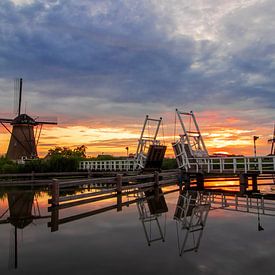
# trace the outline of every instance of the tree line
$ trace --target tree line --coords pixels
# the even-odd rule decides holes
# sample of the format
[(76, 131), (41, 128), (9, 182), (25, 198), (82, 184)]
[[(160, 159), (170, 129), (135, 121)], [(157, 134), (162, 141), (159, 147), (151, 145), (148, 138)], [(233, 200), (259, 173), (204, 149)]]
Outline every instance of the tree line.
[[(71, 172), (78, 171), (79, 162), (83, 160), (106, 160), (121, 159), (121, 157), (116, 157), (109, 155), (104, 155), (93, 158), (87, 158), (86, 153), (86, 146), (82, 145), (73, 149), (69, 147), (56, 147), (48, 150), (47, 155), (43, 158), (38, 159), (28, 160), (23, 164), (19, 164), (9, 159), (4, 156), (0, 157), (0, 173), (20, 173), (41, 172)], [(177, 168), (176, 160), (174, 159), (165, 158), (163, 162), (162, 169), (172, 169)]]

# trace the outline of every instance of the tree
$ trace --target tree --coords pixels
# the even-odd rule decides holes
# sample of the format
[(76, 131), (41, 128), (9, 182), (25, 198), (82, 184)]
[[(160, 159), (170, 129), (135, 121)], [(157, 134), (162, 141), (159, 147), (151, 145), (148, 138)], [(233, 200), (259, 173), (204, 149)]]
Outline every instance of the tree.
[(73, 150), (68, 147), (60, 147), (58, 146), (52, 149), (49, 149), (46, 158), (50, 158), (56, 156), (58, 156), (68, 158), (72, 157), (81, 158), (85, 158), (86, 156), (86, 148), (88, 148), (84, 145), (80, 145), (82, 146), (79, 146), (74, 149)]
[(52, 149), (49, 149), (48, 153), (46, 157), (46, 165), (48, 170), (51, 171), (63, 172), (67, 172), (77, 171), (78, 169), (79, 162), (81, 159), (86, 157), (86, 146), (82, 145), (81, 145), (72, 150), (68, 147), (56, 147)]
[(77, 156), (82, 158), (86, 158), (86, 148), (88, 148), (84, 145), (83, 145), (76, 147), (73, 151), (73, 153)]

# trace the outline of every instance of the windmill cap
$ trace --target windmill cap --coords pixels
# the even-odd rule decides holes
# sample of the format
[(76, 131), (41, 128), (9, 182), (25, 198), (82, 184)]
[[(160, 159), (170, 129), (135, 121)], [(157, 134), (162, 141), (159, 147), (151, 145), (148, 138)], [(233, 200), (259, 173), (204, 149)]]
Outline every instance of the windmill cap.
[(15, 118), (12, 122), (11, 124), (13, 125), (18, 124), (24, 124), (33, 125), (37, 125), (37, 122), (32, 118), (26, 114), (21, 114)]

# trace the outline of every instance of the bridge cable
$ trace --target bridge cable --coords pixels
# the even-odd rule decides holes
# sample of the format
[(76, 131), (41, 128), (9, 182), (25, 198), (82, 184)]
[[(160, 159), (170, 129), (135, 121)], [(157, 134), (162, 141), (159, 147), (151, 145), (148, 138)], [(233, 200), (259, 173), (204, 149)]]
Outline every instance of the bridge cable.
[(162, 135), (163, 141), (164, 146), (165, 144), (164, 131), (163, 121), (161, 121)]
[(176, 117), (176, 110), (175, 112), (174, 125), (174, 141), (175, 143), (176, 129), (176, 120), (177, 122)]

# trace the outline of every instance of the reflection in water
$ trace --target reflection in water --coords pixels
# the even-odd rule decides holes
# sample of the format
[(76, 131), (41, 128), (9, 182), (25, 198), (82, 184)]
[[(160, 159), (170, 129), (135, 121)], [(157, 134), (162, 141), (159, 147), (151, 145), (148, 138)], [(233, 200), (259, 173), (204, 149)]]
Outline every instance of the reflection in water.
[(28, 192), (19, 192), (13, 191), (15, 192), (7, 192), (10, 217), (7, 218), (7, 220), (14, 227), (11, 229), (10, 244), (10, 249), (9, 266), (14, 268), (18, 268), (18, 240), (17, 229), (23, 229), (32, 223), (33, 219), (32, 210), (34, 198), (34, 191)]
[[(158, 220), (162, 213), (164, 213), (168, 211), (164, 195), (161, 188), (156, 189), (154, 188), (150, 190), (147, 187), (146, 191), (142, 189), (127, 194), (127, 200), (123, 202), (123, 198), (122, 194), (112, 194), (114, 193), (94, 197), (87, 199), (69, 202), (65, 204), (61, 204), (57, 206), (52, 206), (48, 208), (51, 213), (51, 220), (48, 224), (48, 227), (50, 227), (52, 232), (59, 230), (59, 225), (67, 223), (81, 219), (113, 210), (122, 211), (122, 208), (129, 205), (137, 203), (139, 212), (142, 220), (146, 223), (151, 219), (156, 219), (157, 223), (159, 224)], [(107, 201), (114, 202), (114, 199), (116, 199), (116, 204), (109, 205), (99, 209), (94, 209), (89, 211), (67, 216), (65, 217), (59, 218), (60, 214), (59, 215), (60, 210), (67, 208), (71, 208), (85, 204)], [(172, 192), (178, 191), (178, 189), (172, 190)], [(165, 193), (170, 193), (170, 191)], [(149, 211), (151, 213), (148, 215)]]
[[(128, 196), (117, 196), (113, 193), (98, 197), (89, 198), (84, 201), (72, 201), (70, 205), (65, 207), (61, 205), (50, 208), (51, 216), (51, 220), (48, 224), (52, 231), (61, 230), (60, 234), (52, 234), (48, 231), (47, 238), (51, 239), (60, 240), (58, 249), (74, 245), (69, 238), (62, 242), (62, 237), (71, 231), (74, 236), (81, 236), (81, 230), (85, 231), (85, 246), (91, 236), (93, 245), (97, 242), (97, 232), (92, 237), (88, 232), (92, 231), (101, 222), (109, 225), (110, 229), (103, 237), (107, 239), (113, 234), (119, 235), (121, 230), (121, 237), (120, 242), (124, 242), (129, 232), (133, 232), (133, 227), (129, 227), (126, 232), (122, 226), (115, 232), (115, 221), (117, 217), (114, 212), (107, 216), (98, 217), (85, 223), (78, 223), (65, 226), (63, 231), (59, 225), (67, 223), (114, 210), (118, 211), (125, 210), (124, 228), (127, 228), (126, 222), (139, 229), (136, 233), (139, 238), (128, 237), (131, 244), (140, 239), (144, 247), (144, 235), (149, 246), (156, 241), (163, 242), (166, 238), (170, 240), (174, 249), (168, 247), (166, 241), (161, 248), (156, 243), (149, 250), (155, 253), (164, 254), (168, 257), (176, 254), (176, 247), (177, 241), (180, 255), (189, 251), (197, 251), (200, 247), (200, 255), (206, 253), (206, 249), (212, 249), (206, 245), (210, 242), (208, 236), (214, 233), (217, 227), (211, 227), (214, 219), (207, 219), (209, 210), (228, 210), (249, 213), (253, 213), (255, 218), (252, 222), (256, 222), (258, 216), (258, 230), (263, 232), (263, 226), (260, 217), (264, 215), (275, 215), (275, 204), (273, 200), (267, 201), (261, 197), (237, 196), (212, 192), (181, 192), (175, 196), (167, 197), (167, 193), (178, 192), (178, 190), (156, 189), (136, 189), (136, 195)], [(12, 224), (12, 234), (10, 254), (11, 265), (16, 268), (18, 264), (17, 243), (17, 229), (23, 229), (29, 226), (38, 218), (43, 218), (39, 211), (34, 213), (35, 197), (34, 192), (14, 192), (7, 192), (9, 210), (9, 217), (4, 220), (0, 220), (1, 224), (8, 223)], [(97, 249), (107, 250), (112, 247), (113, 238), (106, 248), (104, 246), (105, 240), (101, 239), (97, 248), (92, 246), (88, 253), (98, 253)], [(173, 223), (165, 218), (169, 207), (175, 220)], [(178, 258), (183, 262), (190, 253), (186, 253), (183, 259), (175, 256), (173, 262)], [(124, 207), (132, 204), (136, 205), (138, 209)], [(220, 226), (218, 230), (231, 230), (225, 226)], [(23, 254), (23, 250), (21, 249), (21, 258), (27, 261)], [(136, 215), (137, 211), (139, 215), (138, 224)], [(175, 197), (179, 200), (175, 206)], [(269, 228), (265, 222), (266, 232)], [(204, 230), (207, 221), (207, 232)], [(140, 248), (138, 242), (134, 245)], [(173, 226), (175, 222), (177, 231)], [(66, 213), (60, 213), (64, 209)], [(166, 225), (168, 233), (166, 237)], [(221, 235), (218, 241), (222, 241)], [(81, 243), (81, 237), (77, 242)], [(35, 251), (34, 245), (31, 251)], [(265, 232), (258, 235), (263, 236)], [(128, 215), (134, 211), (133, 215)], [(202, 242), (203, 246), (199, 247)]]
[[(160, 221), (163, 213), (168, 212), (168, 208), (166, 203), (164, 194), (161, 188), (154, 188), (150, 189), (139, 189), (137, 193), (127, 195), (127, 201), (123, 201), (123, 195), (109, 194), (78, 201), (73, 201), (64, 205), (54, 206), (50, 207), (51, 216), (51, 220), (48, 224), (52, 232), (59, 230), (59, 225), (117, 209), (117, 211), (121, 211), (123, 207), (136, 203), (141, 223), (143, 228), (147, 243), (150, 246), (152, 242), (165, 240), (166, 222), (166, 214), (164, 218), (164, 224), (162, 227)], [(185, 252), (194, 251), (198, 251), (209, 211), (216, 209), (229, 210), (252, 213), (258, 215), (258, 230), (262, 232), (263, 228), (260, 221), (260, 214), (271, 215), (269, 211), (275, 211), (275, 208), (270, 207), (270, 202), (265, 202), (264, 198), (244, 196), (234, 195), (230, 193), (224, 193), (213, 191), (180, 191), (175, 211), (174, 217), (177, 227), (177, 238), (180, 256)], [(60, 218), (59, 211), (63, 209), (93, 202), (93, 203), (111, 199), (116, 199), (116, 204), (106, 206), (102, 208), (89, 211)]]
[(149, 246), (150, 246), (152, 242), (161, 241), (165, 242), (166, 224), (166, 214), (163, 229), (161, 225), (160, 220), (162, 214), (168, 212), (168, 208), (164, 197), (161, 188), (159, 188), (156, 193), (154, 189), (147, 191), (138, 193), (138, 197), (140, 198), (137, 202), (137, 206), (139, 214), (139, 219), (141, 220), (146, 239)]
[(13, 268), (18, 269), (18, 230), (22, 231), (31, 224), (32, 224), (34, 220), (43, 218), (47, 218), (48, 216), (43, 217), (40, 213), (38, 202), (34, 191), (8, 191), (7, 194), (8, 203), (8, 207), (1, 216), (1, 218), (5, 217), (9, 212), (9, 216), (6, 219), (1, 219), (0, 223), (1, 224), (11, 224), (10, 236), (9, 253), (9, 268)]
[(210, 207), (210, 202), (209, 204), (203, 195), (196, 191), (187, 191), (181, 194), (180, 193), (178, 200), (174, 216), (174, 218), (176, 221), (177, 236), (179, 252), (180, 257), (185, 252), (193, 251), (197, 252), (199, 247), (203, 232), (205, 227), (208, 214)]

